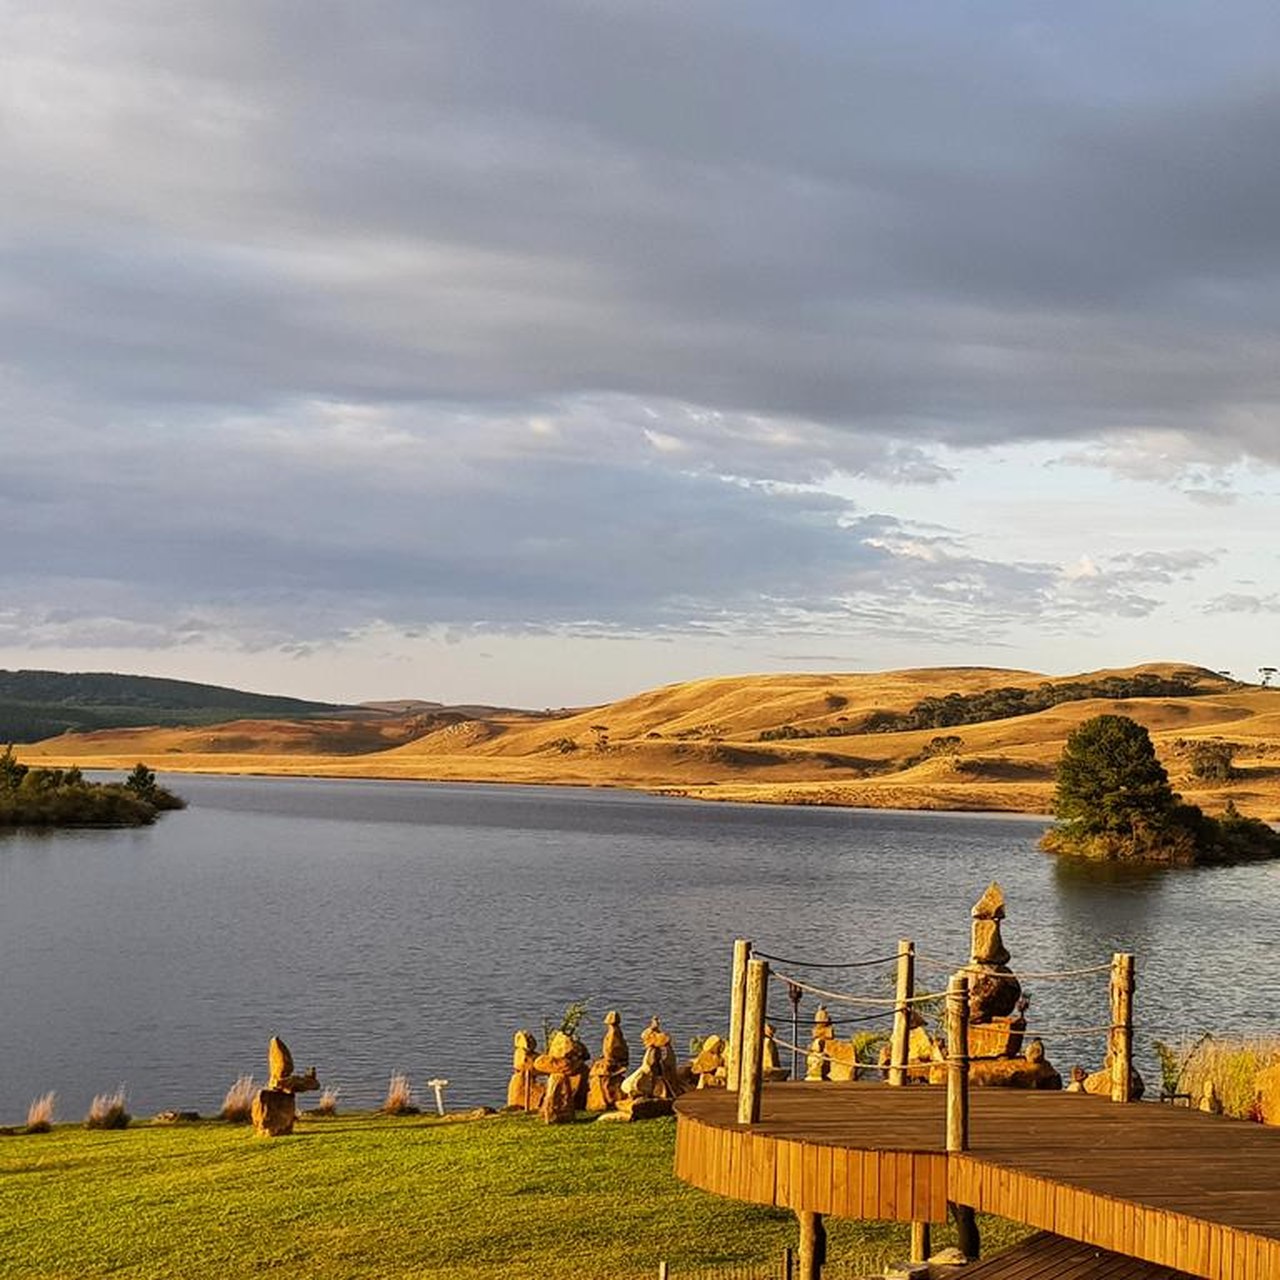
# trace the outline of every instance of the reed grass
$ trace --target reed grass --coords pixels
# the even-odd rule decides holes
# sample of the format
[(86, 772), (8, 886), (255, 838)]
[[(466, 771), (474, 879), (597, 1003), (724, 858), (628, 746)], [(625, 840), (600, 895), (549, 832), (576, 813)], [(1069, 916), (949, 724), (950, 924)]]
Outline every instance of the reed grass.
[(1211, 1084), (1225, 1114), (1241, 1118), (1258, 1120), (1256, 1079), (1261, 1070), (1280, 1063), (1280, 1037), (1242, 1037), (1220, 1038), (1206, 1036), (1187, 1046), (1181, 1056), (1181, 1069), (1178, 1076), (1178, 1090), (1191, 1095), (1192, 1105), (1199, 1105)]
[(379, 1112), (385, 1115), (394, 1116), (416, 1115), (420, 1112), (413, 1101), (413, 1092), (410, 1077), (406, 1073), (393, 1072), (390, 1077), (387, 1094)]
[(31, 1102), (27, 1115), (26, 1132), (30, 1134), (49, 1133), (52, 1129), (56, 1096), (55, 1092), (51, 1091), (38, 1097)]
[(85, 1126), (90, 1129), (122, 1129), (128, 1126), (131, 1118), (127, 1112), (125, 1087), (121, 1085), (114, 1093), (95, 1095), (85, 1120)]
[(219, 1112), (220, 1118), (230, 1123), (247, 1124), (252, 1120), (252, 1104), (257, 1091), (253, 1075), (240, 1075), (228, 1089)]

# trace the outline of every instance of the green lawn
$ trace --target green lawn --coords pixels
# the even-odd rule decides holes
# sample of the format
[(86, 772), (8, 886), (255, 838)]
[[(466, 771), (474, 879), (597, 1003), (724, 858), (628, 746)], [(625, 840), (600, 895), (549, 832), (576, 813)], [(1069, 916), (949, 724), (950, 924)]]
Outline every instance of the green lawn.
[[(677, 1278), (682, 1269), (773, 1258), (795, 1237), (791, 1213), (737, 1204), (684, 1186), (671, 1173), (674, 1121), (546, 1127), (535, 1117), (514, 1115), (455, 1124), (428, 1119), (344, 1118), (300, 1121), (295, 1136), (276, 1140), (257, 1139), (249, 1129), (210, 1121), (176, 1127), (139, 1125), (115, 1133), (65, 1125), (46, 1135), (0, 1136), (0, 1276), (70, 1279), (102, 1276), (226, 1280), (275, 1274), (317, 1280), (450, 1276), (465, 1280), (652, 1279), (664, 1257)], [(905, 1241), (901, 1226), (830, 1221), (830, 1255), (832, 1261)], [(991, 1244), (1013, 1239), (1002, 1224), (987, 1224)]]

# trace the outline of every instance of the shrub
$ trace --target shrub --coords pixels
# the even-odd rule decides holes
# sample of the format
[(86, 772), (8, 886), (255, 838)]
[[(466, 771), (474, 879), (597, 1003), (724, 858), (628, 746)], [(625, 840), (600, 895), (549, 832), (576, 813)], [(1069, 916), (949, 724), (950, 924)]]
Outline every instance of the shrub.
[(231, 1123), (245, 1124), (252, 1120), (252, 1105), (257, 1089), (252, 1075), (240, 1075), (226, 1092), (219, 1114), (220, 1118)]
[(1225, 1113), (1238, 1118), (1258, 1119), (1256, 1108), (1256, 1079), (1259, 1072), (1269, 1066), (1280, 1063), (1280, 1038), (1243, 1038), (1219, 1039), (1205, 1035), (1185, 1052), (1178, 1078), (1180, 1090), (1191, 1095), (1192, 1105), (1198, 1105), (1208, 1085), (1212, 1083)]
[(1238, 773), (1233, 764), (1235, 754), (1238, 749), (1237, 744), (1220, 740), (1193, 743), (1190, 749), (1190, 765), (1193, 776), (1199, 780), (1226, 782), (1238, 777)]
[(27, 1118), (26, 1132), (31, 1134), (46, 1133), (51, 1132), (54, 1113), (55, 1093), (51, 1091), (33, 1100), (28, 1109)]
[(86, 1127), (92, 1129), (122, 1129), (128, 1126), (131, 1118), (127, 1112), (125, 1087), (121, 1085), (114, 1093), (95, 1096), (85, 1121)]
[(418, 1109), (413, 1103), (412, 1087), (408, 1074), (395, 1072), (391, 1074), (387, 1094), (380, 1111), (384, 1114), (394, 1116), (418, 1114)]

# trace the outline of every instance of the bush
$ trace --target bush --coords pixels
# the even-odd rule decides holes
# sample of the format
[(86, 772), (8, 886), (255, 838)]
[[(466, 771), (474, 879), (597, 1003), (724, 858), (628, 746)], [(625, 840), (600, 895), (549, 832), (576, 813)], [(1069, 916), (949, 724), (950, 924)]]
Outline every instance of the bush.
[(125, 1087), (121, 1085), (114, 1093), (95, 1096), (85, 1121), (86, 1127), (92, 1129), (122, 1129), (127, 1127), (131, 1118), (127, 1112)]
[(1190, 765), (1193, 776), (1199, 780), (1223, 782), (1232, 780), (1237, 777), (1238, 773), (1233, 764), (1234, 756), (1238, 748), (1237, 744), (1218, 740), (1194, 743), (1190, 750)]
[(1259, 1072), (1271, 1065), (1280, 1064), (1280, 1038), (1243, 1038), (1219, 1039), (1206, 1035), (1190, 1046), (1173, 1051), (1182, 1059), (1177, 1078), (1177, 1091), (1189, 1094), (1193, 1106), (1198, 1105), (1211, 1083), (1225, 1114), (1244, 1119), (1258, 1119), (1256, 1079)]

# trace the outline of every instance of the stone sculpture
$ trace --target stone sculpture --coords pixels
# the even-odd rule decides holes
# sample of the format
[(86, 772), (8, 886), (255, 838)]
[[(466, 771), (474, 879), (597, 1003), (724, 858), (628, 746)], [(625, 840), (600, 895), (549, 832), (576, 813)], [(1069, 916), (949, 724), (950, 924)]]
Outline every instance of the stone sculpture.
[(577, 1083), (573, 1077), (582, 1064), (574, 1039), (563, 1031), (556, 1031), (552, 1035), (545, 1052), (537, 1055), (532, 1064), (534, 1071), (547, 1077), (540, 1111), (546, 1124), (566, 1123), (575, 1119)]
[(767, 1082), (780, 1082), (789, 1078), (790, 1070), (781, 1066), (776, 1039), (776, 1031), (772, 1024), (765, 1024), (762, 1050), (762, 1079)]
[(629, 1047), (622, 1033), (620, 1015), (611, 1009), (606, 1015), (604, 1021), (605, 1028), (600, 1057), (593, 1062), (590, 1069), (586, 1109), (595, 1113), (614, 1109), (621, 1097), (621, 1084), (629, 1065)]
[(1001, 922), (1005, 917), (1005, 899), (1000, 885), (993, 881), (972, 909), (971, 958), (965, 970), (969, 980), (969, 1016), (968, 1045), (971, 1084), (1036, 1089), (1062, 1089), (1061, 1075), (1045, 1060), (1042, 1042), (1035, 1040), (1022, 1052), (1026, 1023), (1024, 1014), (1028, 1001), (1009, 966), (1010, 954), (1001, 936)]
[(806, 1059), (805, 1081), (822, 1081), (830, 1078), (830, 1066), (827, 1050), (828, 1044), (835, 1039), (834, 1027), (827, 1009), (823, 1005), (819, 1005), (814, 1012), (813, 1026)]
[(670, 1035), (663, 1030), (656, 1015), (642, 1033), (644, 1053), (640, 1067), (621, 1083), (622, 1097), (616, 1109), (627, 1119), (636, 1120), (673, 1114), (673, 1101), (684, 1089), (678, 1077)]
[(697, 1089), (724, 1088), (727, 1081), (727, 1065), (724, 1058), (725, 1043), (722, 1037), (712, 1033), (703, 1039), (700, 1050), (689, 1065), (689, 1073)]
[(538, 1109), (541, 1105), (544, 1093), (543, 1083), (538, 1078), (533, 1064), (537, 1055), (537, 1041), (530, 1031), (522, 1029), (514, 1033), (512, 1071), (507, 1093), (507, 1108), (529, 1111)]
[(296, 1116), (296, 1094), (316, 1090), (320, 1087), (313, 1066), (303, 1075), (295, 1075), (292, 1055), (283, 1041), (277, 1037), (271, 1037), (268, 1053), (269, 1076), (267, 1086), (258, 1092), (251, 1105), (251, 1113), (255, 1131), (262, 1136), (282, 1136), (292, 1133)]
[[(1112, 1069), (1113, 1055), (1109, 1049), (1104, 1057), (1104, 1067), (1099, 1071), (1088, 1075), (1083, 1082), (1083, 1091), (1093, 1095), (1112, 1097)], [(1145, 1092), (1145, 1082), (1136, 1068), (1131, 1066), (1130, 1075), (1130, 1098), (1134, 1101), (1140, 1101)]]

